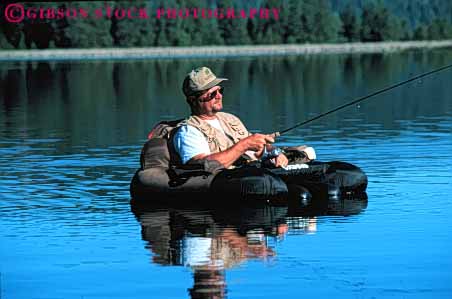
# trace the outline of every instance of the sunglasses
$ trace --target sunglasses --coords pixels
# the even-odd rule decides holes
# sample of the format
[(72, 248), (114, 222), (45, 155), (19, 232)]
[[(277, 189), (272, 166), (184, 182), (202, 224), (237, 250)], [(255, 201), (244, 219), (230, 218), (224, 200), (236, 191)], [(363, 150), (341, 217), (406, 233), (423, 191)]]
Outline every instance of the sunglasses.
[(201, 102), (208, 102), (214, 99), (218, 93), (218, 92), (223, 95), (224, 95), (224, 87), (220, 87), (220, 89), (218, 89), (215, 91), (207, 95), (204, 99), (200, 99), (200, 95), (201, 96), (205, 93), (201, 93), (197, 95), (198, 101)]

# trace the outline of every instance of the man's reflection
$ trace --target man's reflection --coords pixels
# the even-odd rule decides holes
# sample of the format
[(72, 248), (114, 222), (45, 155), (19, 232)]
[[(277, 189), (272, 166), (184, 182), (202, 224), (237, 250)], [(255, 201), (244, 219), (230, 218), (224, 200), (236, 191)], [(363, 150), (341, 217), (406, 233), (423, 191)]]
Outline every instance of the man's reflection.
[(141, 224), (143, 239), (148, 241), (148, 246), (153, 254), (153, 262), (164, 265), (182, 265), (187, 266), (222, 265), (228, 269), (250, 258), (266, 258), (274, 255), (273, 250), (266, 245), (266, 237), (271, 236), (276, 237), (284, 235), (287, 231), (287, 225), (284, 221), (288, 208), (263, 206), (259, 207), (234, 209), (234, 211), (205, 209), (165, 208), (152, 206), (140, 207), (133, 206), (134, 212)]
[(224, 267), (220, 266), (198, 266), (193, 268), (194, 283), (193, 288), (189, 289), (189, 291), (191, 298), (226, 298), (226, 292), (225, 273)]
[(366, 200), (353, 200), (347, 203), (343, 201), (304, 206), (284, 206), (252, 205), (229, 208), (196, 208), (180, 206), (144, 205), (136, 202), (132, 202), (132, 210), (141, 224), (143, 240), (147, 241), (146, 247), (152, 251), (152, 262), (162, 265), (179, 265), (189, 267), (193, 270), (194, 284), (189, 290), (190, 298), (226, 298), (226, 287), (225, 270), (232, 268), (250, 259), (270, 260), (277, 253), (269, 240), (281, 240), (288, 232), (295, 233), (315, 233), (317, 228), (316, 215), (346, 215), (358, 213), (368, 205)]

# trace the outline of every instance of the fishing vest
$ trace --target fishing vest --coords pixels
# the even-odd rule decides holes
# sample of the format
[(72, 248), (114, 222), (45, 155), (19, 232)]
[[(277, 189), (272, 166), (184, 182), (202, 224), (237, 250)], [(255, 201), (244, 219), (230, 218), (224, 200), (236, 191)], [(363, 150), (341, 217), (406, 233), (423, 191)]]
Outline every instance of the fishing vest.
[(202, 132), (208, 142), (211, 153), (216, 153), (225, 150), (250, 134), (240, 120), (232, 114), (218, 112), (216, 115), (225, 134), (212, 126), (197, 116), (191, 116), (186, 119), (182, 119), (171, 121), (163, 121), (157, 124), (151, 131), (148, 136), (148, 140), (142, 150), (140, 162), (143, 169), (155, 167), (161, 167), (168, 168), (170, 164), (175, 165), (181, 164), (180, 157), (176, 152), (172, 143), (172, 138), (176, 129), (183, 125), (190, 125), (196, 128)]
[(198, 129), (206, 137), (211, 153), (217, 153), (225, 150), (232, 146), (242, 139), (251, 135), (240, 120), (235, 116), (231, 114), (222, 112), (218, 112), (216, 115), (224, 132), (224, 133), (215, 128), (208, 123), (197, 116), (192, 115), (186, 120), (182, 124), (190, 125)]

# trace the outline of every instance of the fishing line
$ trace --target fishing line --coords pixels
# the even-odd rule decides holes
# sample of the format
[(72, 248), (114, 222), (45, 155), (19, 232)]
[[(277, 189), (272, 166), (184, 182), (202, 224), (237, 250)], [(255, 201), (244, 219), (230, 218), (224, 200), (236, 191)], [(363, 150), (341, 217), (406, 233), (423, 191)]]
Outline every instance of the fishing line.
[(368, 95), (361, 97), (348, 103), (344, 104), (324, 113), (318, 115), (312, 118), (305, 121), (299, 123), (287, 129), (271, 134), (274, 137), (278, 137), (287, 132), (299, 127), (307, 124), (330, 114), (352, 105), (356, 104), (360, 102), (364, 101), (377, 95), (383, 93), (411, 82), (433, 74), (444, 70), (452, 67), (452, 63), (451, 65), (444, 66), (434, 70), (427, 72), (406, 80), (385, 88), (377, 91)]

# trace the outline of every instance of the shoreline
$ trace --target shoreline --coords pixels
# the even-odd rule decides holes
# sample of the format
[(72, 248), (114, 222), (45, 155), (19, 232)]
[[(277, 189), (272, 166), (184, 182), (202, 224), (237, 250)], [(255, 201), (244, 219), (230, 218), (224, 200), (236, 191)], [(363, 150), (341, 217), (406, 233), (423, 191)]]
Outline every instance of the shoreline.
[(385, 53), (416, 49), (452, 48), (452, 40), (443, 40), (441, 41), (416, 41), (394, 42), (351, 43), (329, 44), (307, 44), (265, 45), (229, 46), (176, 47), (121, 48), (72, 49), (48, 49), (40, 50), (36, 49), (28, 50), (0, 50), (0, 61), (32, 61), (55, 60), (107, 60), (130, 59), (159, 59), (208, 58), (246, 57), (261, 56), (274, 56), (297, 55), (322, 54), (373, 53)]

